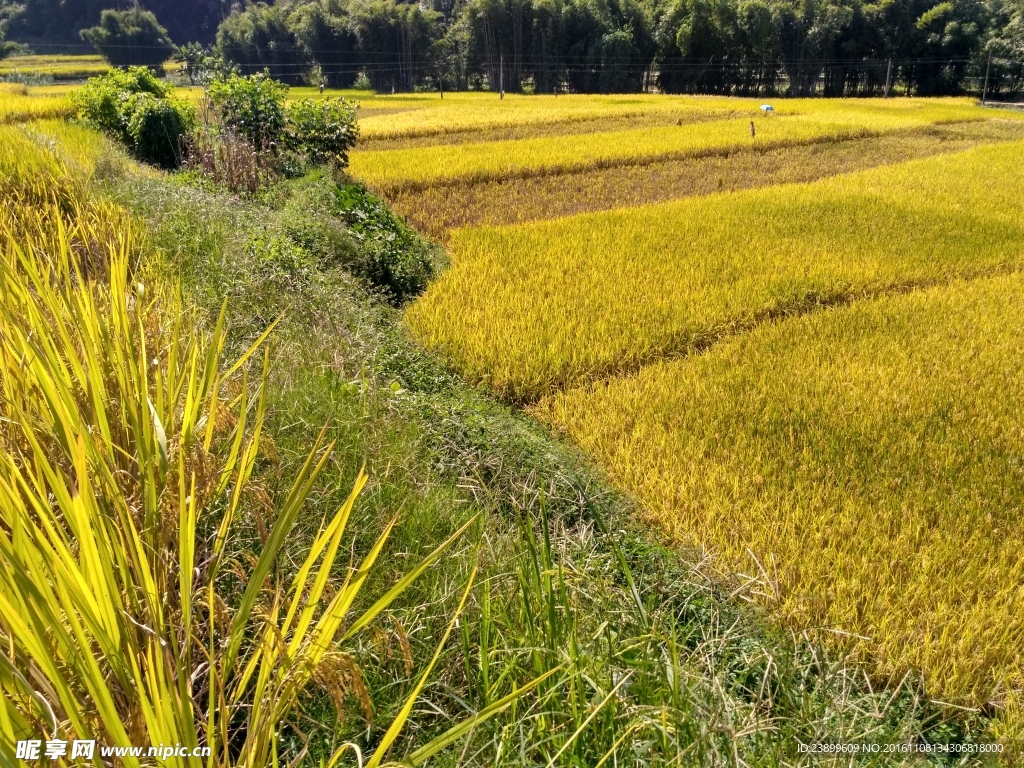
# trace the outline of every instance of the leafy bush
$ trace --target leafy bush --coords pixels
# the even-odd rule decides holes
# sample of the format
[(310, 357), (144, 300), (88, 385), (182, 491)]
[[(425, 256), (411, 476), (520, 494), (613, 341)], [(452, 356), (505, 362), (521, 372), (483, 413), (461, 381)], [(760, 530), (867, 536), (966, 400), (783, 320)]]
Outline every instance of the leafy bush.
[(272, 148), (280, 142), (286, 125), (285, 97), (288, 90), (286, 86), (274, 80), (266, 73), (259, 73), (252, 76), (244, 77), (234, 74), (211, 83), (207, 90), (208, 97), (219, 114), (224, 126), (248, 139), (256, 148)]
[(133, 67), (125, 71), (113, 71), (103, 76), (92, 78), (72, 95), (73, 102), (86, 121), (130, 148), (139, 160), (169, 168), (176, 168), (181, 162), (180, 138), (188, 133), (194, 123), (194, 111), (190, 105), (171, 98), (168, 94), (168, 87), (144, 67)]
[(289, 149), (305, 156), (308, 161), (318, 164), (334, 163), (341, 167), (348, 165), (348, 150), (355, 144), (358, 134), (355, 106), (343, 98), (307, 99), (297, 101), (289, 107), (287, 114), (288, 125), (287, 144)]
[(128, 129), (137, 156), (151, 163), (170, 169), (180, 166), (182, 158), (182, 138), (188, 134), (191, 128), (191, 114), (170, 100), (157, 98), (147, 93), (135, 95), (131, 102), (131, 109), (128, 125)]
[(102, 12), (99, 26), (81, 30), (81, 37), (94, 46), (101, 55), (114, 66), (133, 66), (137, 65), (158, 67), (168, 60), (177, 50), (164, 27), (160, 25), (153, 13), (136, 6), (126, 11), (106, 10)]
[(350, 271), (383, 291), (393, 303), (399, 304), (422, 293), (436, 269), (436, 258), (427, 243), (399, 218), (389, 210), (385, 203), (358, 184), (348, 184), (334, 189), (334, 205), (336, 214), (344, 218), (353, 236), (359, 242), (362, 255), (359, 263), (349, 265)]

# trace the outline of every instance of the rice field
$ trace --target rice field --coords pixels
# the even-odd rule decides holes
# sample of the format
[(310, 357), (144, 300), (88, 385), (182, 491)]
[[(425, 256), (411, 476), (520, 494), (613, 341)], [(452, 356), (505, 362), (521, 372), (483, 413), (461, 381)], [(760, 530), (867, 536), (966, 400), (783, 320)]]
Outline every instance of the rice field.
[(16, 123), (39, 119), (67, 118), (73, 116), (75, 111), (63, 89), (54, 89), (47, 87), (27, 87), (23, 85), (10, 83), (0, 83), (0, 124)]
[(629, 165), (514, 180), (500, 179), (475, 184), (434, 186), (390, 194), (392, 208), (434, 239), (447, 242), (452, 231), (469, 226), (514, 224), (752, 188), (811, 181), (906, 160), (960, 151), (982, 144), (1024, 139), (1024, 120), (991, 120), (930, 126), (880, 136), (849, 139), (841, 142), (819, 143), (660, 162), (654, 165)]
[(615, 96), (527, 96), (512, 94), (496, 101), (492, 94), (455, 93), (446, 95), (443, 103), (437, 95), (415, 98), (382, 96), (358, 99), (367, 115), (362, 121), (361, 134), (363, 140), (401, 142), (404, 147), (417, 138), (438, 141), (490, 131), (527, 131), (556, 126), (564, 130), (568, 127), (622, 120), (640, 120), (653, 117), (689, 121), (725, 116), (756, 108), (757, 104), (751, 100), (727, 100), (702, 97), (653, 97), (649, 95)]
[[(422, 189), (432, 185), (451, 185), (558, 174), (582, 169), (653, 163), (667, 160), (833, 141), (862, 136), (881, 135), (915, 127), (983, 119), (980, 109), (954, 100), (892, 106), (883, 100), (843, 109), (833, 103), (793, 102), (770, 116), (759, 115), (755, 106), (746, 105), (748, 115), (711, 121), (684, 122), (674, 125), (583, 134), (569, 133), (541, 138), (463, 143), (456, 151), (445, 145), (403, 148), (399, 140), (394, 149), (359, 152), (352, 157), (352, 172), (386, 195)], [(548, 118), (573, 124), (572, 115), (555, 113)], [(430, 114), (419, 118), (422, 131), (431, 127)], [(718, 99), (734, 111), (743, 104), (725, 99)]]
[(878, 685), (920, 674), (936, 700), (998, 713), (996, 730), (1008, 740), (1021, 737), (1024, 541), (1019, 455), (1024, 427), (1016, 404), (1023, 384), (1020, 268), (1024, 265), (1024, 125), (1017, 114), (981, 108), (965, 100), (778, 101), (771, 117), (738, 99), (656, 97), (571, 103), (565, 97), (525, 108), (508, 98), (486, 118), (471, 100), (362, 113), (363, 142), (353, 155), (352, 172), (381, 193), (413, 224), (447, 245), (451, 265), (404, 314), (409, 332), (470, 381), (505, 400), (522, 406), (585, 449), (639, 504), (668, 541), (707, 549), (731, 578), (756, 582), (766, 610), (795, 630), (812, 632), (852, 653)]
[(27, 76), (40, 77), (51, 77), (58, 80), (79, 80), (109, 72), (110, 66), (102, 56), (94, 54), (92, 55), (32, 55), (14, 56), (0, 61), (0, 78), (15, 73)]
[(770, 318), (877, 293), (1016, 267), (1024, 263), (1024, 142), (1013, 142), (831, 178), (808, 184), (761, 189), (506, 227), (460, 229), (451, 236), (452, 265), (407, 313), (409, 328), (429, 347), (442, 350), (464, 375), (506, 399), (528, 403), (556, 389), (628, 371), (665, 356), (687, 353)]
[(1006, 703), (1024, 687), (1024, 520), (1023, 425), (1018, 407), (1024, 392), (1024, 276), (1014, 274), (863, 302), (761, 327), (692, 358), (658, 363), (633, 375), (557, 394), (536, 411), (570, 435), (640, 499), (653, 518), (674, 540), (711, 547), (727, 568), (758, 577), (775, 609), (796, 626), (833, 628), (864, 638), (857, 646), (885, 681), (896, 684), (908, 669), (924, 670), (936, 697), (959, 704)]

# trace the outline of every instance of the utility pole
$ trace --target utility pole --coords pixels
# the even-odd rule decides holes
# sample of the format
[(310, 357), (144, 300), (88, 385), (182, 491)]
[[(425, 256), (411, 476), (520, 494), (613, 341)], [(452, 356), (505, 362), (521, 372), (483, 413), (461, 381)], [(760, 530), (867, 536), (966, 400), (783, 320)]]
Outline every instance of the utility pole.
[(992, 56), (992, 51), (990, 47), (986, 68), (986, 71), (981, 102), (982, 106), (986, 103), (988, 82)]
[(887, 74), (886, 79), (884, 98), (889, 98), (891, 84), (892, 64), (892, 59), (891, 56), (888, 60)]
[(500, 55), (499, 72), (499, 83), (500, 99), (504, 99), (504, 58), (503, 54)]
[(440, 97), (442, 101), (444, 97), (443, 92), (443, 83), (440, 66), (438, 64), (437, 69)]

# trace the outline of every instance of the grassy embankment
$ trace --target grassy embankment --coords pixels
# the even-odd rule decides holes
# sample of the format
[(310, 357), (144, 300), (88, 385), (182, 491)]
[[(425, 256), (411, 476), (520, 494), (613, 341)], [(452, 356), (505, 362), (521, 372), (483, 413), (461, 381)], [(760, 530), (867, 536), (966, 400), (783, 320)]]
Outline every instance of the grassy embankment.
[[(229, 309), (223, 360), (232, 360), (277, 319), (266, 379), (229, 377), (224, 408), (242, 408), (223, 423), (226, 438), (213, 441), (213, 460), (230, 463), (231, 431), (262, 458), (251, 465), (255, 484), (241, 498), (230, 549), (243, 582), (249, 554), (258, 554), (295, 476), (324, 424), (336, 443), (284, 549), (300, 563), (322, 520), (340, 507), (365, 461), (372, 479), (355, 509), (342, 550), (362, 556), (391, 517), (398, 516), (389, 546), (364, 589), (373, 595), (474, 514), (485, 516), (376, 623), (377, 630), (346, 651), (352, 660), (299, 697), (300, 712), (280, 733), (282, 756), (296, 755), (304, 734), (315, 760), (348, 738), (371, 749), (432, 654), (474, 563), (483, 571), (456, 642), (445, 649), (415, 722), (393, 756), (405, 755), (432, 735), (550, 668), (561, 670), (542, 689), (459, 745), (463, 764), (595, 764), (604, 756), (652, 763), (794, 760), (798, 740), (965, 738), (964, 724), (941, 723), (913, 680), (893, 691), (873, 693), (843, 661), (832, 660), (816, 645), (776, 631), (734, 602), (757, 586), (739, 584), (731, 601), (702, 565), (651, 546), (628, 522), (631, 512), (574, 451), (548, 438), (531, 422), (467, 388), (402, 336), (396, 311), (364, 277), (360, 262), (382, 258), (373, 230), (354, 227), (332, 181), (317, 175), (274, 188), (263, 201), (246, 202), (155, 173), (140, 173), (96, 136), (55, 122), (5, 128), (2, 177), (8, 199), (20, 198), (18, 216), (3, 225), (5, 265), (15, 252), (45, 258), (64, 242), (65, 270), (90, 247), (84, 279), (42, 281), (34, 291), (5, 291), (5, 301), (36, 301), (90, 295), (92, 321), (122, 323), (119, 343), (89, 343), (98, 370), (133, 369), (133, 400), (94, 388), (108, 377), (79, 377), (96, 397), (69, 401), (90, 419), (110, 408), (119, 449), (89, 453), (88, 465), (75, 464), (70, 431), (54, 435), (55, 462), (75, 466), (79, 483), (103, 477), (109, 499), (132, 499), (138, 475), (104, 475), (105, 461), (126, 461), (159, 473), (160, 456), (179, 457), (184, 423), (172, 393), (190, 354), (170, 355), (170, 349), (203, 351), (225, 298)], [(23, 222), (59, 223), (24, 189), (61, 190), (45, 169), (64, 162), (86, 168), (74, 181), (70, 225), (86, 210), (105, 235), (29, 243)], [(164, 511), (169, 527), (138, 521), (151, 546), (185, 546), (175, 538), (188, 506), (174, 490)], [(243, 392), (264, 403), (262, 438), (241, 427)], [(152, 643), (153, 632), (112, 614), (108, 619), (132, 640), (119, 657)], [(123, 314), (134, 312), (149, 351), (131, 363), (139, 344)], [(21, 327), (24, 305), (5, 314), (5, 336)], [(6, 596), (24, 599), (27, 582), (4, 581)], [(6, 697), (14, 712), (34, 711), (33, 701)], [(131, 258), (105, 259), (111, 237)], [(120, 303), (139, 276), (145, 286), (127, 305)], [(126, 720), (141, 740), (154, 723)], [(17, 467), (15, 442), (7, 442), (5, 468)], [(430, 260), (429, 250), (412, 242), (409, 258)], [(237, 592), (227, 591), (222, 609), (237, 613)], [(44, 418), (34, 423), (44, 438), (54, 423)], [(154, 413), (159, 416), (168, 448), (160, 446)], [(48, 638), (70, 617), (56, 613)], [(208, 532), (216, 517), (191, 520)], [(340, 589), (344, 566), (330, 579)], [(47, 323), (48, 329), (92, 326)], [(6, 431), (28, 421), (4, 420)], [(105, 289), (103, 275), (120, 276)], [(599, 519), (615, 533), (603, 535)]]

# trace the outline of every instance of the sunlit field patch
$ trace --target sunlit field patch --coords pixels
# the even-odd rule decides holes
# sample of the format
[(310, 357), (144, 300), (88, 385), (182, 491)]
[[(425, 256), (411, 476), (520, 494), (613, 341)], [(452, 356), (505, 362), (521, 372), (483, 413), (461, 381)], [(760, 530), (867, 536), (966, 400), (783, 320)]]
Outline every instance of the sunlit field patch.
[(452, 265), (407, 312), (407, 322), (419, 341), (443, 353), (464, 376), (505, 398), (525, 402), (588, 379), (632, 370), (665, 356), (693, 350), (770, 317), (878, 292), (1018, 266), (1024, 253), (1024, 180), (1018, 172), (1024, 160), (1024, 143), (1015, 142), (841, 176), (809, 184), (762, 189), (501, 228), (469, 228), (457, 231), (451, 239)]
[(106, 73), (110, 68), (109, 63), (100, 55), (26, 55), (0, 60), (0, 75), (8, 75), (15, 72), (30, 76), (47, 76), (59, 79), (79, 79)]
[(638, 374), (558, 394), (535, 411), (563, 429), (642, 501), (654, 520), (675, 540), (709, 547), (726, 567), (757, 577), (772, 609), (799, 628), (819, 627), (841, 644), (851, 640), (883, 681), (896, 682), (909, 670), (921, 671), (936, 698), (966, 706), (1008, 703), (1024, 689), (1021, 648), (1024, 643), (1024, 470), (1024, 434), (1018, 406), (1024, 396), (1024, 277), (1010, 275), (882, 298), (763, 326), (694, 357), (651, 365)]
[(451, 131), (399, 138), (362, 138), (358, 145), (360, 152), (435, 146), (451, 146), (453, 152), (459, 151), (457, 145), (483, 142), (512, 141), (524, 139), (586, 134), (674, 125), (673, 126), (718, 120), (729, 113), (718, 110), (677, 109), (652, 111), (621, 115), (599, 115), (578, 119), (558, 121), (536, 121), (512, 122), (504, 126), (458, 131)]
[(410, 223), (433, 238), (445, 241), (454, 228), (478, 225), (505, 225), (646, 204), (757, 187), (803, 182), (912, 159), (965, 150), (981, 143), (1024, 139), (1024, 121), (992, 120), (933, 126), (874, 137), (679, 160), (640, 166), (625, 166), (542, 177), (490, 181), (459, 186), (446, 185), (393, 194), (389, 199), (393, 209), (407, 217)]
[(26, 86), (12, 83), (0, 83), (0, 124), (23, 122), (36, 119), (63, 118), (72, 116), (75, 111), (65, 92), (52, 93), (49, 88), (27, 88)]
[[(756, 110), (758, 104), (750, 99), (637, 95), (599, 96), (595, 95), (529, 96), (509, 94), (503, 100), (490, 93), (459, 93), (447, 95), (442, 102), (436, 95), (428, 101), (415, 101), (415, 109), (395, 110), (388, 114), (369, 115), (360, 122), (364, 139), (400, 143), (416, 138), (451, 136), (489, 131), (503, 131), (609, 120), (641, 119), (658, 116), (686, 120), (688, 116), (724, 116), (735, 112)], [(393, 103), (385, 96), (372, 101), (360, 100), (365, 109)]]
[(937, 101), (912, 104), (912, 108), (870, 103), (850, 106), (833, 104), (811, 105), (791, 101), (785, 108), (788, 114), (758, 115), (755, 110), (747, 117), (672, 126), (518, 140), (462, 144), (456, 149), (440, 146), (353, 153), (351, 171), (384, 194), (423, 188), (432, 184), (464, 183), (555, 174), (577, 170), (635, 164), (647, 164), (658, 161), (882, 134), (936, 123), (983, 119), (992, 114), (962, 103)]

